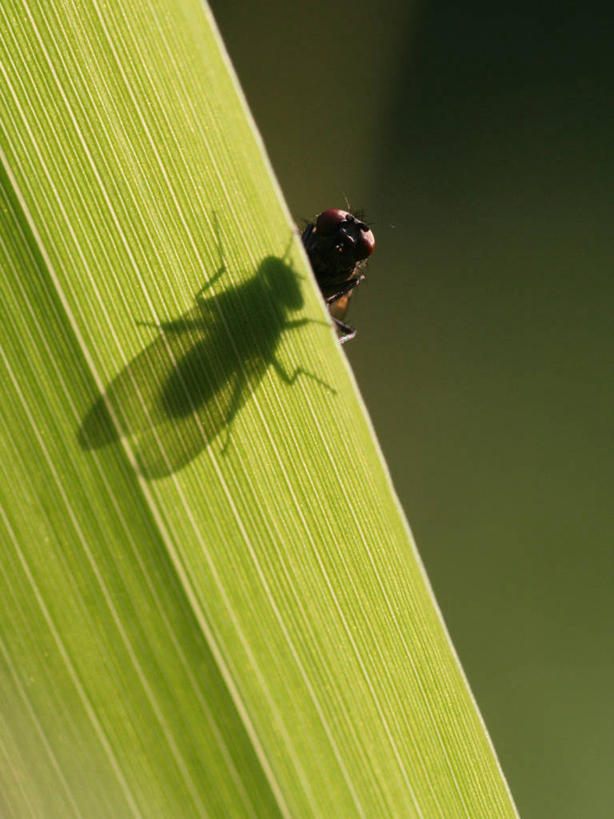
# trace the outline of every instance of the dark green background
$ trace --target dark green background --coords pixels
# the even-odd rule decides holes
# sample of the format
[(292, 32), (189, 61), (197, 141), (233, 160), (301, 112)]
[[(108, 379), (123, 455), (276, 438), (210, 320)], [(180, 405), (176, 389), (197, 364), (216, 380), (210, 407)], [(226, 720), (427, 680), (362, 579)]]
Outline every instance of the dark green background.
[(365, 209), (379, 244), (366, 281), (357, 292), (349, 318), (360, 330), (347, 350), (447, 623), (523, 817), (607, 817), (614, 811), (614, 715), (612, 493), (614, 186), (614, 13), (568, 3), (484, 3), (322, 2), (287, 7), (279, 3), (215, 1), (213, 9), (288, 202), (297, 220), (345, 202)]

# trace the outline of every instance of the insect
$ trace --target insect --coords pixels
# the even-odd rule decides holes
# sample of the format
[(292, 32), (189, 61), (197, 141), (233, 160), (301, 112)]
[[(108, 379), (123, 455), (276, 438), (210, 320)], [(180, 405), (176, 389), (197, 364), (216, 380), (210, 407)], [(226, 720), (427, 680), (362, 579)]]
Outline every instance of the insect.
[(315, 220), (307, 225), (302, 235), (302, 240), (312, 266), (317, 281), (339, 335), (339, 342), (343, 343), (352, 339), (356, 334), (356, 330), (344, 322), (348, 307), (349, 300), (355, 288), (364, 280), (366, 261), (376, 248), (374, 236), (368, 225), (357, 216), (345, 210), (332, 208), (320, 213)]

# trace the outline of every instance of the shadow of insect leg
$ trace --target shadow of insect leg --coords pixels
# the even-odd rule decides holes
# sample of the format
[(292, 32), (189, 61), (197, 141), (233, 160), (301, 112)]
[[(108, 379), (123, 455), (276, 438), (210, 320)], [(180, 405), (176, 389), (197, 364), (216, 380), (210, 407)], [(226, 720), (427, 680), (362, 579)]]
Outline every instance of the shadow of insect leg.
[(154, 329), (161, 333), (170, 335), (175, 334), (181, 334), (193, 330), (202, 330), (203, 326), (202, 318), (197, 319), (183, 318), (167, 321), (163, 321), (159, 323), (142, 321), (135, 321), (136, 326)]
[(218, 220), (215, 211), (212, 213), (213, 229), (215, 234), (217, 247), (220, 259), (220, 266), (216, 272), (199, 290), (196, 294), (195, 299), (197, 301), (201, 298), (202, 294), (208, 289), (226, 272), (226, 268), (223, 254), (222, 243)]
[(195, 296), (195, 301), (199, 301), (205, 291), (211, 287), (226, 271), (226, 266), (222, 263), (216, 272), (197, 292)]
[(272, 363), (275, 370), (284, 383), (291, 385), (295, 383), (299, 376), (302, 375), (309, 377), (331, 392), (336, 394), (336, 390), (323, 380), (314, 374), (301, 367), (297, 367), (292, 375), (289, 375), (284, 369), (280, 362), (273, 356)]

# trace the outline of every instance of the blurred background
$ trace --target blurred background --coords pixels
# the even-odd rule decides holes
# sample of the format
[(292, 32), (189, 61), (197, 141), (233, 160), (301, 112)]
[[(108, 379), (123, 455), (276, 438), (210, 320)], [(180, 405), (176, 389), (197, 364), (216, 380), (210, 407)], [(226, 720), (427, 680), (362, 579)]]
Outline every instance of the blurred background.
[(360, 333), (346, 348), (451, 635), (488, 727), (522, 817), (608, 817), (614, 814), (613, 446), (614, 146), (614, 11), (568, 3), (521, 2), (509, 5), (482, 2), (320, 1), (295, 6), (275, 0), (248, 3), (213, 0), (212, 7), (291, 210), (298, 222), (330, 207), (364, 208), (378, 242), (367, 280), (357, 291), (348, 317)]

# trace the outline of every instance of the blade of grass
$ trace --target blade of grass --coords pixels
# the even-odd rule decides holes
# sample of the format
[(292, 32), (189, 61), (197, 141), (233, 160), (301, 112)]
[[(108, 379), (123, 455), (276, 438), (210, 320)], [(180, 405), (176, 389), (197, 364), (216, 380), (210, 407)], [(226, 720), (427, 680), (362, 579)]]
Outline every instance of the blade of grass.
[(515, 815), (504, 780), (438, 614), (349, 370), (334, 338), (259, 142), (207, 12), (198, 2), (113, 4), (29, 3), (6, 3), (0, 11), (3, 301), (2, 494), (3, 553), (2, 592), (3, 788), (7, 815), (323, 815)]

